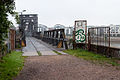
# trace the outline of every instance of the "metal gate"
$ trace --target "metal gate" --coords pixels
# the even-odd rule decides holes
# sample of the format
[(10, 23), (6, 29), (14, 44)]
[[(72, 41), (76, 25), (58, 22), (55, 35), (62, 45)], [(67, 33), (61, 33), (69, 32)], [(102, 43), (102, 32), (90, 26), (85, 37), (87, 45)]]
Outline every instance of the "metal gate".
[(91, 51), (95, 52), (96, 53), (101, 53), (105, 55), (110, 56), (110, 27), (96, 27), (94, 28), (89, 28), (88, 31), (88, 50)]

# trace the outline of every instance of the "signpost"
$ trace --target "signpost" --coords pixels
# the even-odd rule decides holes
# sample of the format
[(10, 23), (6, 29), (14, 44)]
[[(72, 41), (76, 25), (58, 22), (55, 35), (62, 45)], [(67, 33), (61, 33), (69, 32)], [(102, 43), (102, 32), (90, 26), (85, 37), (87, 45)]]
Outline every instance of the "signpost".
[(74, 30), (74, 34), (73, 41), (74, 39), (73, 48), (77, 47), (76, 46), (76, 44), (81, 43), (85, 43), (86, 45), (87, 41), (87, 21), (85, 20), (77, 20), (76, 22), (75, 20)]

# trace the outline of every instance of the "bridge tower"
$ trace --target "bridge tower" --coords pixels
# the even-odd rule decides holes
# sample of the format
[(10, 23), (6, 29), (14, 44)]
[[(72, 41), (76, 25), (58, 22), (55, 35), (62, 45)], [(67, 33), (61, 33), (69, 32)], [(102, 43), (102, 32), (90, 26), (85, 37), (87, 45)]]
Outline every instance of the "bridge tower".
[(20, 15), (20, 22), (19, 29), (21, 29), (22, 30), (24, 35), (30, 37), (35, 36), (37, 31), (39, 30), (37, 30), (38, 28), (38, 15), (36, 14), (22, 14), (24, 15)]
[(36, 33), (38, 32), (38, 15), (36, 14), (21, 14), (23, 15), (19, 15), (20, 19), (20, 23), (19, 27), (21, 38), (20, 40), (22, 45), (22, 42), (25, 46), (26, 44), (25, 36), (26, 37), (27, 36), (28, 37), (32, 37), (33, 35), (33, 37), (37, 35)]

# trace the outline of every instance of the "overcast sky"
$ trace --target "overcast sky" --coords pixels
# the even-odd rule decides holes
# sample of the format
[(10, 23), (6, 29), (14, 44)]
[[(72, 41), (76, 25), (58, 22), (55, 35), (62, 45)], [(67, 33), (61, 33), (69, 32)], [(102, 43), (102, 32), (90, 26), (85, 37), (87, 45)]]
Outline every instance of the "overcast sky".
[(88, 25), (103, 25), (116, 24), (120, 24), (120, 0), (16, 0), (16, 11), (19, 12), (23, 10), (25, 10), (27, 11), (23, 13), (26, 14), (33, 13), (38, 14), (39, 20), (39, 24), (43, 24), (49, 27), (53, 27), (56, 24), (62, 24), (66, 26), (72, 26), (74, 25), (74, 21), (77, 20), (83, 19), (88, 21)]

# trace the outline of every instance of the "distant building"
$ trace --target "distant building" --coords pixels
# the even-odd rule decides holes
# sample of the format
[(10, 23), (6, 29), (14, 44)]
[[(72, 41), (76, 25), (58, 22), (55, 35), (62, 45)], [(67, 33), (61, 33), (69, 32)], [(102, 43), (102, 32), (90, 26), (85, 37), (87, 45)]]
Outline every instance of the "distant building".
[(50, 28), (47, 29), (49, 30), (54, 30), (54, 28), (52, 27)]
[[(88, 26), (88, 30), (89, 28), (100, 27), (110, 27), (110, 35), (112, 37), (120, 37), (120, 25), (114, 25), (112, 24), (108, 26), (90, 26), (92, 27)], [(98, 35), (108, 34), (109, 32), (109, 30), (106, 28), (107, 29), (101, 28), (99, 29), (98, 30)], [(97, 31), (96, 30), (92, 30), (92, 33), (97, 34)]]
[(38, 32), (41, 32), (43, 35), (45, 30), (46, 32), (48, 30), (47, 26), (43, 25), (44, 24), (39, 24), (38, 28)]
[(65, 27), (65, 32), (66, 36), (72, 36), (73, 34), (74, 28), (72, 27)]
[(120, 37), (120, 25), (115, 25), (111, 24), (110, 27), (110, 32), (111, 36), (116, 37)]
[(65, 26), (60, 24), (56, 24), (54, 27), (54, 29), (64, 29), (65, 31), (65, 35), (68, 36), (72, 36), (73, 34), (73, 32), (74, 28), (72, 27), (65, 27)]
[(65, 26), (60, 24), (56, 24), (54, 27), (54, 29), (64, 29), (65, 27)]

